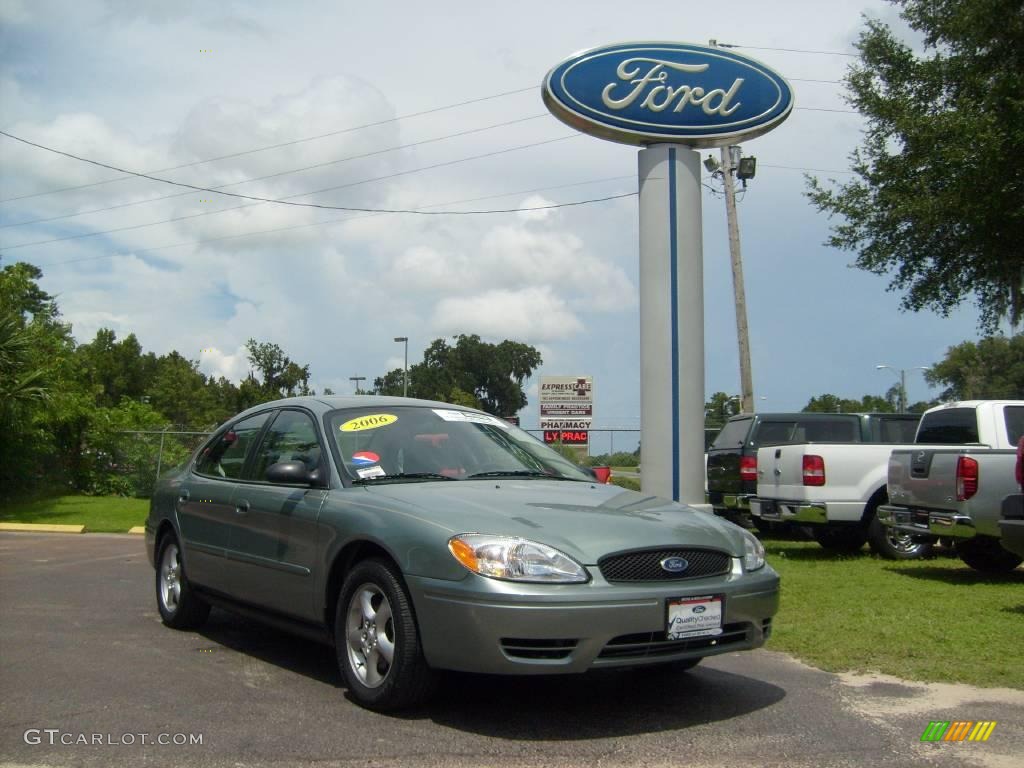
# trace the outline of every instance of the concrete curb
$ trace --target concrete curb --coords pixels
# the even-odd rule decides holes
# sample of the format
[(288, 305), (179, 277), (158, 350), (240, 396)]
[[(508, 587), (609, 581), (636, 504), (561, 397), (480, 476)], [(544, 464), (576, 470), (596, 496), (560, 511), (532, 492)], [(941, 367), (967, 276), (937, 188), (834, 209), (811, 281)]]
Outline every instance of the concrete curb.
[(130, 534), (141, 535), (145, 534), (145, 530), (146, 530), (144, 526), (136, 526), (129, 529), (128, 532)]
[(0, 531), (42, 532), (80, 534), (85, 532), (85, 525), (45, 524), (5, 523), (0, 523)]

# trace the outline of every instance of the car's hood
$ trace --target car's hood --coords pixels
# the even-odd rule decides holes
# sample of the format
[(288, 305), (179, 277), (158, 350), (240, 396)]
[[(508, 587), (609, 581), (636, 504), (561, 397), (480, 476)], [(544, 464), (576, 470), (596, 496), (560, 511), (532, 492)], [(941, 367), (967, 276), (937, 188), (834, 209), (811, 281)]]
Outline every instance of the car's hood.
[(366, 489), (374, 496), (387, 498), (417, 508), (422, 516), (450, 529), (452, 533), (484, 533), (523, 537), (558, 548), (586, 565), (594, 565), (600, 557), (612, 552), (645, 547), (680, 546), (710, 547), (730, 552), (734, 556), (742, 556), (744, 533), (736, 526), (712, 515), (657, 497), (622, 489), (616, 486), (563, 481), (501, 479), (491, 480), (385, 484)]

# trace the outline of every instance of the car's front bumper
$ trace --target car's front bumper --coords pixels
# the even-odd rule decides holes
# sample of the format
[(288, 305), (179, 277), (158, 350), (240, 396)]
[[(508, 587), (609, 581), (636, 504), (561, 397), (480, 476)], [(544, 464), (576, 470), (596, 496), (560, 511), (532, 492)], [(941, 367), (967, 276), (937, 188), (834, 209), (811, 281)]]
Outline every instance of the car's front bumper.
[(962, 539), (972, 538), (978, 533), (973, 520), (967, 515), (951, 512), (882, 505), (877, 508), (877, 518), (884, 525), (905, 533)]
[[(498, 674), (580, 673), (592, 668), (648, 664), (758, 648), (770, 634), (771, 620), (779, 606), (779, 577), (768, 565), (755, 572), (717, 577), (667, 583), (663, 582), (629, 585), (609, 584), (596, 572), (591, 583), (576, 585), (514, 584), (471, 574), (457, 582), (410, 576), (405, 579), (412, 595), (426, 660), (435, 668)], [(669, 642), (666, 638), (667, 600), (677, 597), (723, 595), (722, 635)]]

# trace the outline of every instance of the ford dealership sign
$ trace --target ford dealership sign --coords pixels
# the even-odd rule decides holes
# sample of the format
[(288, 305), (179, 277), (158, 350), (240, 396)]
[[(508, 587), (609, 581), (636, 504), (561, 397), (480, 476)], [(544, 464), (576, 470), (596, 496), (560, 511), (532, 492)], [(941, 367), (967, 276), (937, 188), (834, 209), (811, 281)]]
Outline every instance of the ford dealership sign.
[(578, 130), (613, 141), (640, 145), (667, 142), (699, 147), (722, 146), (758, 136), (774, 128), (788, 116), (793, 106), (792, 91), (785, 79), (761, 63), (723, 49), (678, 43), (623, 43), (596, 48), (576, 54), (551, 70), (545, 78), (542, 95), (549, 110), (559, 119)]

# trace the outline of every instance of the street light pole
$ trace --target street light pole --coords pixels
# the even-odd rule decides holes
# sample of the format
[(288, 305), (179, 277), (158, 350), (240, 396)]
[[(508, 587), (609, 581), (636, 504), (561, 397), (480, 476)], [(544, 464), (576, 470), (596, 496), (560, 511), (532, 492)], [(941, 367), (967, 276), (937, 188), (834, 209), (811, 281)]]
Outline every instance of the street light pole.
[(886, 364), (876, 364), (876, 370), (886, 369), (891, 370), (894, 374), (898, 373), (900, 381), (899, 398), (898, 406), (900, 413), (906, 413), (908, 405), (906, 391), (906, 374), (907, 370), (916, 370), (927, 371), (931, 368), (924, 366), (916, 366), (909, 369), (898, 369)]
[(364, 376), (353, 376), (348, 379), (355, 382), (355, 394), (357, 395), (361, 394), (360, 389), (359, 382), (364, 380), (367, 378)]
[(394, 341), (404, 343), (404, 357), (403, 380), (403, 398), (408, 396), (408, 336), (403, 336), (401, 337), (394, 337)]

